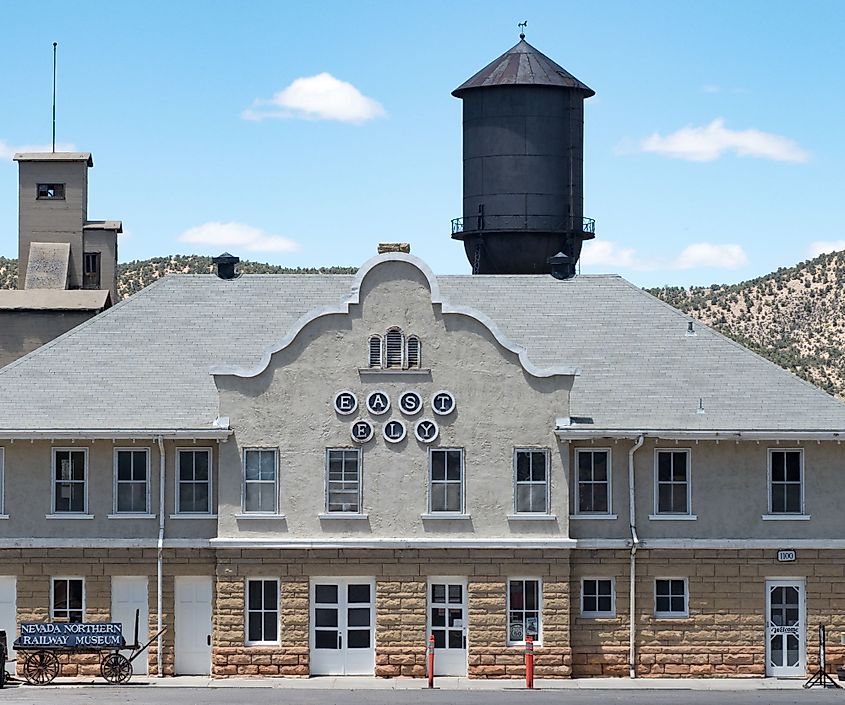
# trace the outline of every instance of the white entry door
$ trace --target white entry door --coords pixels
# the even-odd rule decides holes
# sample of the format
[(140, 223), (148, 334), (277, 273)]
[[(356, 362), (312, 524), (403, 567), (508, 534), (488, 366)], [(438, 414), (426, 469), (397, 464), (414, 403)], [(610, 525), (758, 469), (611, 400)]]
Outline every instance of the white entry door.
[(311, 675), (373, 675), (375, 667), (374, 630), (375, 580), (370, 578), (351, 578), (347, 579), (325, 578), (314, 578), (311, 584)]
[[(134, 637), (136, 610), (138, 614), (138, 642), (143, 646), (149, 638), (149, 605), (148, 578), (144, 576), (112, 576), (111, 622), (121, 623), (123, 636), (128, 645), (133, 642)], [(147, 652), (143, 652), (133, 663), (133, 669), (135, 674), (147, 674), (148, 668)]]
[[(7, 644), (9, 648), (9, 658), (10, 660), (15, 658), (12, 645), (17, 636), (16, 625), (16, 578), (13, 576), (0, 576), (0, 631), (5, 631), (7, 636)], [(14, 671), (14, 664), (10, 663), (6, 665), (6, 669), (11, 675)]]
[(210, 675), (211, 667), (212, 603), (212, 577), (175, 577), (175, 671), (177, 675)]
[(803, 580), (766, 580), (766, 675), (776, 677), (803, 677), (806, 673), (806, 636), (805, 613), (805, 593)]
[(446, 676), (465, 676), (467, 672), (467, 582), (462, 578), (430, 578), (429, 583), (428, 610), (428, 625), (429, 635), (434, 635), (435, 645), (435, 674)]

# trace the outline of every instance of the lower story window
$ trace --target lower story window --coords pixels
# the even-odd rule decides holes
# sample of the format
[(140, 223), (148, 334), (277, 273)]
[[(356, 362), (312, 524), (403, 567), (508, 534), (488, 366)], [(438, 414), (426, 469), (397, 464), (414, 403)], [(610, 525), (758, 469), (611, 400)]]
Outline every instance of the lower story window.
[(278, 643), (279, 603), (278, 581), (274, 579), (251, 579), (246, 581), (246, 643), (254, 644)]
[(84, 580), (80, 578), (54, 578), (52, 582), (52, 592), (51, 619), (58, 622), (64, 622), (79, 623), (83, 622), (84, 606)]
[(613, 578), (603, 578), (591, 579), (585, 578), (582, 582), (582, 600), (581, 607), (582, 615), (586, 617), (611, 617), (615, 615), (614, 604), (614, 593)]
[(509, 579), (508, 584), (508, 629), (507, 640), (508, 644), (524, 644), (527, 637), (531, 637), (535, 642), (539, 641), (540, 632), (541, 598), (541, 582), (537, 579)]
[(687, 580), (682, 578), (662, 579), (657, 578), (655, 582), (655, 608), (654, 613), (656, 617), (683, 617), (688, 616), (688, 605)]

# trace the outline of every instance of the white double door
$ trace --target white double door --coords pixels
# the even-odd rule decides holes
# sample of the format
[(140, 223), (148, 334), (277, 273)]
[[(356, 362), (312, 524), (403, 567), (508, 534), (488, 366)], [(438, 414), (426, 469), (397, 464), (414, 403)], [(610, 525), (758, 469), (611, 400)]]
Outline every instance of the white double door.
[(181, 576), (175, 578), (175, 675), (209, 675), (211, 671), (212, 607), (212, 578), (203, 576)]
[(467, 672), (467, 582), (465, 578), (430, 578), (428, 585), (428, 634), (434, 636), (435, 648), (435, 675), (448, 676), (465, 676)]
[[(148, 578), (144, 576), (112, 576), (111, 621), (121, 624), (123, 636), (127, 644), (131, 644), (135, 637), (136, 613), (138, 617), (138, 642), (142, 645), (146, 644), (149, 637), (149, 593)], [(146, 674), (148, 670), (147, 651), (133, 661), (133, 669), (135, 674)]]
[(787, 580), (766, 580), (766, 675), (774, 677), (802, 677), (806, 675), (805, 585), (803, 580), (791, 579)]
[(374, 632), (375, 612), (375, 580), (371, 578), (313, 578), (310, 585), (311, 625), (311, 675), (373, 675), (375, 668)]
[[(17, 634), (16, 623), (16, 578), (13, 576), (0, 576), (0, 631), (6, 632), (10, 660), (15, 658), (12, 646)], [(11, 674), (14, 672), (14, 663), (5, 664), (6, 671)], [(0, 664), (1, 669), (4, 664)]]

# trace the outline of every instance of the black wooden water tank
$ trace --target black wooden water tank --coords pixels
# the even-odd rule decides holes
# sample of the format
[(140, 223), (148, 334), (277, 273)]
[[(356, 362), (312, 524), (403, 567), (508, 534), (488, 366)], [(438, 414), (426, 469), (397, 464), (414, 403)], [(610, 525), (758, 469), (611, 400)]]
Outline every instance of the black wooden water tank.
[(521, 38), (519, 43), (452, 92), (463, 101), (463, 217), (452, 222), (452, 238), (462, 240), (474, 274), (540, 274), (552, 271), (548, 259), (561, 252), (569, 256), (572, 274), (584, 240), (594, 237), (594, 221), (583, 218), (583, 101), (596, 93)]

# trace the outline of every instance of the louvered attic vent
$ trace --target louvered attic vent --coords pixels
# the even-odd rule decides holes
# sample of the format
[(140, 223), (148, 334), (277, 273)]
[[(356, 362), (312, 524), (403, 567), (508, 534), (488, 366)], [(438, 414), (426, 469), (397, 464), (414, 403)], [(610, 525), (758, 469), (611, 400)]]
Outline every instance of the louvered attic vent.
[(372, 335), (368, 341), (368, 368), (373, 369), (419, 369), (421, 365), (421, 345), (419, 337), (414, 335), (405, 336), (400, 328), (394, 327), (389, 329), (384, 336)]

